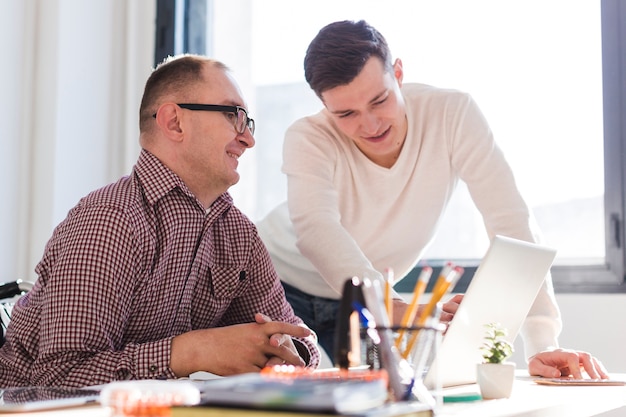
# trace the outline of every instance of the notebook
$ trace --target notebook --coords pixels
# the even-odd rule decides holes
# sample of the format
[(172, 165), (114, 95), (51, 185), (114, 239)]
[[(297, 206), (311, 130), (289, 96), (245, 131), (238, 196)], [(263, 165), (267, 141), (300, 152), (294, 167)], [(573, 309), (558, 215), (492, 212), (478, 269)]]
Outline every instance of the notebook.
[(55, 387), (36, 387), (13, 387), (0, 389), (0, 414), (8, 412), (14, 413), (67, 408), (97, 403), (100, 393), (98, 389)]
[[(388, 398), (386, 378), (380, 376), (350, 377), (348, 373), (333, 372), (321, 373), (278, 373), (262, 371), (261, 373), (248, 373), (196, 383), (201, 393), (200, 405), (209, 406), (225, 406), (251, 408), (264, 410), (330, 413), (359, 413), (383, 407)], [(357, 371), (354, 375), (364, 375)]]
[(476, 364), (482, 362), (481, 347), (485, 333), (485, 325), (492, 322), (499, 322), (508, 332), (507, 340), (513, 343), (540, 289), (556, 255), (555, 249), (502, 236), (495, 236), (478, 268), (448, 329), (425, 376), (424, 383), (430, 390), (436, 387), (438, 376), (442, 387), (476, 383)]

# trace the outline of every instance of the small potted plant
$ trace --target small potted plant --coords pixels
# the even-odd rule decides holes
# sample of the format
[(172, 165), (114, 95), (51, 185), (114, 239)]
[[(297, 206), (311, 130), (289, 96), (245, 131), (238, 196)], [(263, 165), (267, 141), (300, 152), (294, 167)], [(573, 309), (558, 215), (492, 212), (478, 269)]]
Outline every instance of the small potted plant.
[(480, 349), (483, 357), (483, 363), (478, 364), (477, 369), (477, 382), (480, 388), (482, 397), (486, 399), (506, 398), (510, 397), (514, 380), (515, 368), (515, 363), (505, 361), (512, 355), (514, 350), (512, 344), (506, 339), (507, 333), (507, 329), (501, 327), (500, 323), (490, 323), (485, 325), (486, 331), (483, 344)]

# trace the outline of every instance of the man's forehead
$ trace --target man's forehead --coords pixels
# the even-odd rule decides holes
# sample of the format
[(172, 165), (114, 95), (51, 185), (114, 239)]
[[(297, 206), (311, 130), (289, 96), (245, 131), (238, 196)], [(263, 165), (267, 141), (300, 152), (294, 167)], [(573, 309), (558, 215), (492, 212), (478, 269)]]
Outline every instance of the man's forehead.
[(385, 96), (392, 87), (392, 83), (384, 82), (381, 78), (380, 82), (367, 84), (350, 84), (333, 88), (322, 94), (321, 99), (328, 110), (334, 113), (341, 113), (352, 110), (361, 106), (371, 104), (379, 100)]
[(215, 103), (220, 104), (245, 107), (245, 103), (237, 82), (229, 72), (220, 68), (212, 67), (205, 70), (205, 81), (202, 86), (199, 86), (197, 93), (205, 100), (211, 100)]

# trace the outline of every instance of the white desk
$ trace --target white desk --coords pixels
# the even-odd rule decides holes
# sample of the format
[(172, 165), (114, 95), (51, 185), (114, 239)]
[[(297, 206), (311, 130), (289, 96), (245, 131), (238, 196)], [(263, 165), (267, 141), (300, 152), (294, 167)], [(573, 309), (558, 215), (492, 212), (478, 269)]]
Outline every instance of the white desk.
[[(462, 403), (446, 403), (436, 413), (437, 417), (467, 416), (472, 417), (496, 417), (509, 416), (542, 417), (547, 416), (582, 417), (594, 416), (626, 406), (626, 386), (545, 386), (534, 383), (531, 377), (518, 375), (516, 379), (511, 397), (507, 399), (481, 401)], [(467, 386), (465, 387), (449, 388), (444, 390), (445, 394), (470, 392), (478, 392), (478, 386)], [(626, 380), (626, 375), (613, 375), (614, 379)]]
[[(518, 376), (515, 382), (512, 396), (508, 399), (479, 401), (460, 403), (446, 403), (435, 412), (435, 417), (508, 417), (512, 416), (529, 417), (589, 417), (626, 407), (626, 386), (543, 386), (532, 382), (532, 378), (525, 376)], [(7, 416), (36, 417), (111, 417), (109, 410), (96, 406), (90, 406), (56, 411), (8, 414), (0, 413), (0, 417)], [(470, 392), (479, 392), (476, 385), (444, 389), (446, 394)], [(626, 374), (613, 375), (614, 379), (626, 380)]]

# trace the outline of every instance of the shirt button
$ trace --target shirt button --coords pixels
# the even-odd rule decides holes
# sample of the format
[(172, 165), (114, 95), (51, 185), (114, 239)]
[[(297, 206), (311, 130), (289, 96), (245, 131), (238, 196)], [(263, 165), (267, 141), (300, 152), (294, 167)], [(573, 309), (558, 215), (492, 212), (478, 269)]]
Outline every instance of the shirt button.
[(150, 373), (154, 373), (156, 372), (158, 368), (155, 364), (149, 366), (149, 371)]

